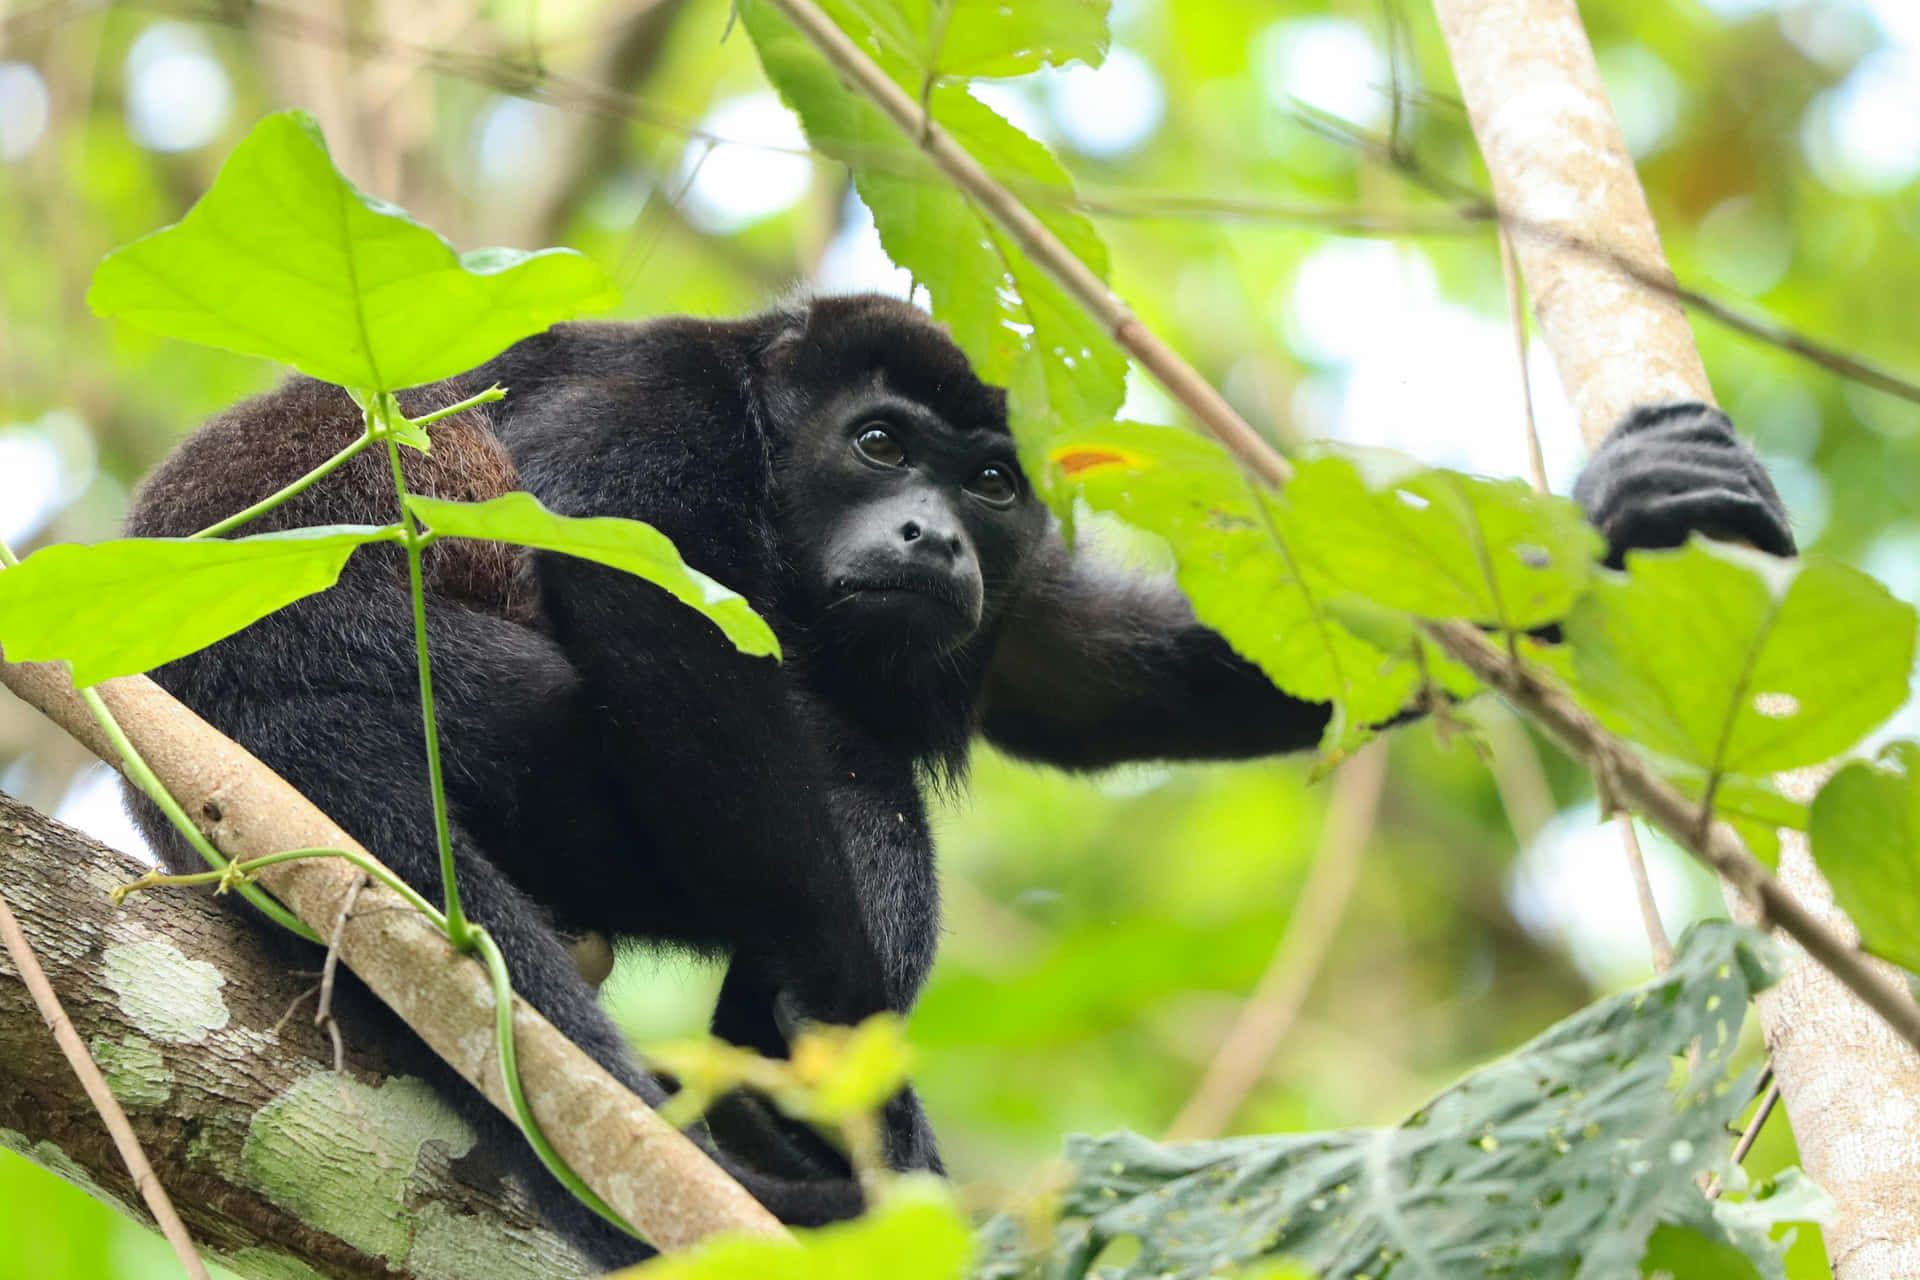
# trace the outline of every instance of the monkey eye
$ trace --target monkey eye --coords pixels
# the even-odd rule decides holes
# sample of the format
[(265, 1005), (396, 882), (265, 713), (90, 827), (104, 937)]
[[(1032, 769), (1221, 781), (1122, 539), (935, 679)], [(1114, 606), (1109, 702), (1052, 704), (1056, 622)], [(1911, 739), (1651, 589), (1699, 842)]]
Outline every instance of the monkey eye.
[(905, 449), (891, 433), (879, 426), (867, 426), (855, 437), (855, 447), (868, 459), (887, 467), (897, 467), (903, 465), (907, 459)]
[(967, 486), (969, 492), (992, 504), (1002, 506), (1011, 504), (1018, 495), (1018, 486), (1012, 470), (1003, 464), (994, 463), (984, 466)]

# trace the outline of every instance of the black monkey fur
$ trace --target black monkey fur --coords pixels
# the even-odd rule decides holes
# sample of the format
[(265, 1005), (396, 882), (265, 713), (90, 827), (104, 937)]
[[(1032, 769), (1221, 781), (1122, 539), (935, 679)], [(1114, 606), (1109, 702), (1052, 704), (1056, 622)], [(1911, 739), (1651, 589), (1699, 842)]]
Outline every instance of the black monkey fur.
[[(849, 1023), (880, 1010), (908, 1011), (932, 963), (938, 929), (937, 885), (923, 793), (930, 777), (958, 776), (976, 734), (1021, 757), (1081, 769), (1141, 758), (1232, 758), (1307, 748), (1319, 738), (1328, 709), (1283, 695), (1197, 621), (1172, 585), (1106, 572), (1067, 551), (1017, 469), (1000, 391), (981, 383), (941, 329), (903, 302), (858, 296), (819, 299), (740, 320), (556, 325), (468, 375), (400, 397), (409, 414), (450, 404), (498, 381), (508, 399), (437, 423), (430, 455), (402, 451), (411, 490), (469, 501), (524, 487), (561, 514), (640, 517), (671, 536), (688, 562), (745, 595), (779, 633), (785, 665), (740, 656), (702, 619), (641, 580), (571, 557), (450, 539), (427, 550), (428, 626), (462, 900), (505, 951), (516, 987), (558, 1027), (651, 1104), (668, 1092), (635, 1061), (567, 954), (560, 929), (659, 940), (732, 956), (713, 1022), (719, 1035), (776, 1054), (795, 1018)], [(431, 899), (440, 892), (420, 732), (404, 566), (395, 547), (359, 551), (336, 586), (153, 674), (159, 682), (278, 771)], [(1791, 554), (1786, 518), (1766, 476), (1715, 409), (1680, 403), (1638, 411), (1602, 447), (1576, 489), (1618, 559), (1629, 547), (1673, 546), (1698, 529)], [(357, 437), (361, 415), (343, 391), (298, 377), (217, 417), (181, 445), (138, 491), (128, 533), (181, 537), (269, 494)], [(341, 1016), (447, 1095), (562, 1232), (605, 1266), (645, 1256), (553, 1182), (508, 1123), (361, 991), (344, 991)], [(784, 1220), (811, 1224), (857, 1213), (860, 1194), (836, 1156), (738, 1099), (714, 1117), (721, 1161)], [(387, 462), (375, 448), (241, 532), (398, 518)], [(900, 1168), (940, 1168), (930, 1129), (910, 1089), (887, 1109), (887, 1157)], [(196, 857), (151, 809), (135, 805), (168, 866), (198, 870)]]

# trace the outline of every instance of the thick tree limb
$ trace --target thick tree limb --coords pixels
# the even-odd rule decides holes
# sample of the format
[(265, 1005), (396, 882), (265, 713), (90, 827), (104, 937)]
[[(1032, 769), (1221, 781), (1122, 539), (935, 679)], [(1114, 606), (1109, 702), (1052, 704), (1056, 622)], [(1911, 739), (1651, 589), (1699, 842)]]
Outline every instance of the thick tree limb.
[[(555, 1148), (588, 1185), (664, 1250), (680, 1249), (717, 1230), (778, 1233), (778, 1222), (683, 1134), (669, 1125), (524, 1002), (516, 1001), (515, 1020), (519, 1067), (533, 1115)], [(458, 954), (430, 922), (377, 884), (361, 889), (346, 910), (360, 874), (342, 859), (318, 858), (281, 864), (264, 870), (258, 881), (322, 936), (332, 936), (345, 909), (338, 953), (358, 977), (498, 1107), (508, 1109), (495, 1049), (492, 994), (482, 965)], [(282, 779), (143, 676), (107, 681), (97, 689), (157, 776), (222, 851), (236, 860), (297, 848), (360, 849), (350, 838)], [(1, 681), (111, 763), (119, 763), (59, 664), (0, 664)]]
[[(590, 1268), (545, 1227), (518, 1191), (479, 1157), (468, 1157), (472, 1133), (417, 1080), (387, 1077), (373, 1046), (349, 1043), (346, 1072), (333, 1073), (331, 1043), (311, 1023), (315, 979), (287, 971), (237, 919), (202, 894), (167, 889), (136, 894), (116, 908), (107, 893), (147, 868), (0, 794), (0, 873), (34, 950), (201, 1250), (243, 1276), (283, 1278), (294, 1274), (447, 1280), (563, 1280), (590, 1275)], [(0, 954), (0, 1145), (15, 1150), (131, 1216), (151, 1222), (100, 1117), (51, 1037), (16, 969)]]
[[(1658, 237), (1572, 0), (1434, 0), (1465, 100), (1502, 209), (1515, 213), (1519, 256), (1543, 334), (1551, 347), (1591, 448), (1633, 404), (1662, 396), (1712, 401), (1712, 393), (1683, 314), (1672, 297), (1574, 245), (1606, 244), (1643, 274), (1667, 279)], [(1785, 926), (1785, 910), (1804, 919), (1787, 931), (1822, 963), (1801, 963), (1758, 1001), (1769, 1050), (1805, 1167), (1837, 1199), (1841, 1212), (1824, 1237), (1839, 1280), (1920, 1275), (1920, 1064), (1910, 998), (1898, 971), (1858, 953), (1855, 934), (1814, 865), (1803, 836), (1789, 835), (1778, 868), (1786, 899), (1759, 894), (1764, 917)], [(1716, 863), (1735, 913), (1753, 916), (1754, 883), (1740, 865)], [(1845, 950), (1823, 955), (1822, 946), (1836, 938)]]

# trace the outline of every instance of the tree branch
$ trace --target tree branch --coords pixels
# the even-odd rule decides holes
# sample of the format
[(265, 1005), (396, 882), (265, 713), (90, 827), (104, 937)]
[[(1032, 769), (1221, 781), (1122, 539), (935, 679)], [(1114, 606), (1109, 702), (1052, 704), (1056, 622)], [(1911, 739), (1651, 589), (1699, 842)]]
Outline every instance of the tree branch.
[[(719, 1230), (779, 1233), (779, 1223), (699, 1149), (524, 1003), (516, 1000), (515, 1019), (519, 1066), (533, 1116), (557, 1151), (588, 1185), (662, 1250), (677, 1250)], [(361, 848), (285, 781), (143, 676), (107, 681), (96, 687), (157, 776), (218, 847), (235, 861), (298, 848)], [(340, 958), (434, 1050), (505, 1112), (509, 1106), (495, 1051), (492, 992), (483, 966), (457, 953), (432, 923), (383, 886), (361, 888), (339, 936)], [(259, 882), (322, 937), (330, 936), (361, 874), (343, 859), (317, 858), (279, 864), (261, 872)], [(0, 680), (111, 764), (118, 761), (59, 664), (0, 664)]]
[[(248, 928), (202, 893), (148, 891), (115, 908), (107, 894), (147, 868), (0, 794), (0, 878), (19, 907), (20, 923), (81, 1039), (89, 1048), (195, 1241), (207, 1256), (244, 1276), (281, 1277), (309, 1268), (327, 1276), (412, 1280), (574, 1280), (592, 1269), (546, 1228), (517, 1189), (470, 1149), (471, 1131), (418, 1080), (388, 1077), (374, 1046), (349, 1043), (344, 1073), (333, 1073), (331, 1042), (298, 1012), (314, 994), (312, 978), (288, 971)], [(56, 1047), (17, 969), (0, 959), (0, 1142), (138, 1220), (150, 1222), (98, 1110)]]

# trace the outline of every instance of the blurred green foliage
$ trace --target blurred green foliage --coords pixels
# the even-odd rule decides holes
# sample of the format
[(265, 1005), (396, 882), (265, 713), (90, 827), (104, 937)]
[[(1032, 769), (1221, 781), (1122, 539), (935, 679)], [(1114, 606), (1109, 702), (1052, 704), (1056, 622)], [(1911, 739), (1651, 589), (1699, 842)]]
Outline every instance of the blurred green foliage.
[[(0, 530), (19, 545), (110, 537), (135, 479), (195, 423), (277, 377), (264, 362), (157, 338), (88, 312), (85, 285), (101, 254), (183, 214), (258, 115), (285, 105), (315, 111), (344, 170), (365, 190), (396, 200), (459, 246), (570, 244), (603, 265), (623, 291), (620, 315), (751, 310), (796, 282), (870, 280), (878, 265), (840, 165), (796, 157), (754, 53), (717, 0), (358, 6), (352, 54), (335, 17), (264, 3), (230, 23), (57, 2), (0, 17), (0, 454)], [(1423, 169), (1478, 182), (1477, 163), (1430, 13), (1416, 3), (1130, 0), (1117, 6), (1104, 90), (1076, 71), (1005, 83), (995, 104), (1048, 136), (1108, 245), (1115, 288), (1259, 426), (1285, 441), (1347, 427), (1435, 460), (1516, 473), (1525, 464), (1510, 365), (1449, 371), (1456, 319), (1503, 324), (1506, 301), (1491, 232), (1459, 222), (1389, 167), (1308, 127), (1293, 98), (1398, 134)], [(1033, 1186), (1067, 1130), (1161, 1132), (1189, 1094), (1285, 929), (1328, 824), (1328, 792), (1301, 762), (1130, 769), (1091, 779), (1039, 773), (984, 753), (940, 817), (948, 931), (936, 976), (911, 1024), (919, 1083), (957, 1175), (1008, 1197)], [(1399, 733), (1357, 889), (1299, 1019), (1234, 1126), (1254, 1133), (1392, 1122), (1455, 1076), (1643, 970), (1616, 841), (1578, 816), (1585, 779), (1495, 709), (1476, 707), (1496, 769), (1424, 727)], [(1920, 109), (1920, 74), (1888, 101), (1885, 70), (1920, 57), (1891, 0), (1588, 6), (1586, 17), (1678, 275), (1714, 296), (1900, 370), (1920, 370), (1906, 277), (1920, 271), (1920, 191), (1898, 145)], [(1768, 456), (1806, 542), (1873, 570), (1910, 598), (1920, 586), (1920, 411), (1704, 320), (1696, 331), (1723, 401)], [(172, 1275), (160, 1242), (40, 1170), (0, 1151), (0, 1280)], [(625, 956), (609, 999), (637, 1038), (671, 1039), (701, 1026), (716, 974), (673, 957)], [(1309, 305), (1331, 273), (1424, 395), (1385, 441), (1346, 383), (1382, 364), (1345, 360), (1367, 335)], [(52, 811), (75, 779), (77, 753), (15, 704), (0, 702), (0, 787)], [(1698, 876), (1672, 870), (1658, 883), (1676, 919), (1716, 901)], [(1790, 1133), (1776, 1117), (1748, 1166), (1761, 1176), (1793, 1162)], [(1813, 1233), (1802, 1233), (1789, 1274), (1824, 1275)], [(1427, 290), (1422, 328), (1401, 327), (1396, 311)], [(707, 145), (714, 135), (774, 143), (758, 149)], [(1150, 388), (1126, 412), (1157, 416)]]

